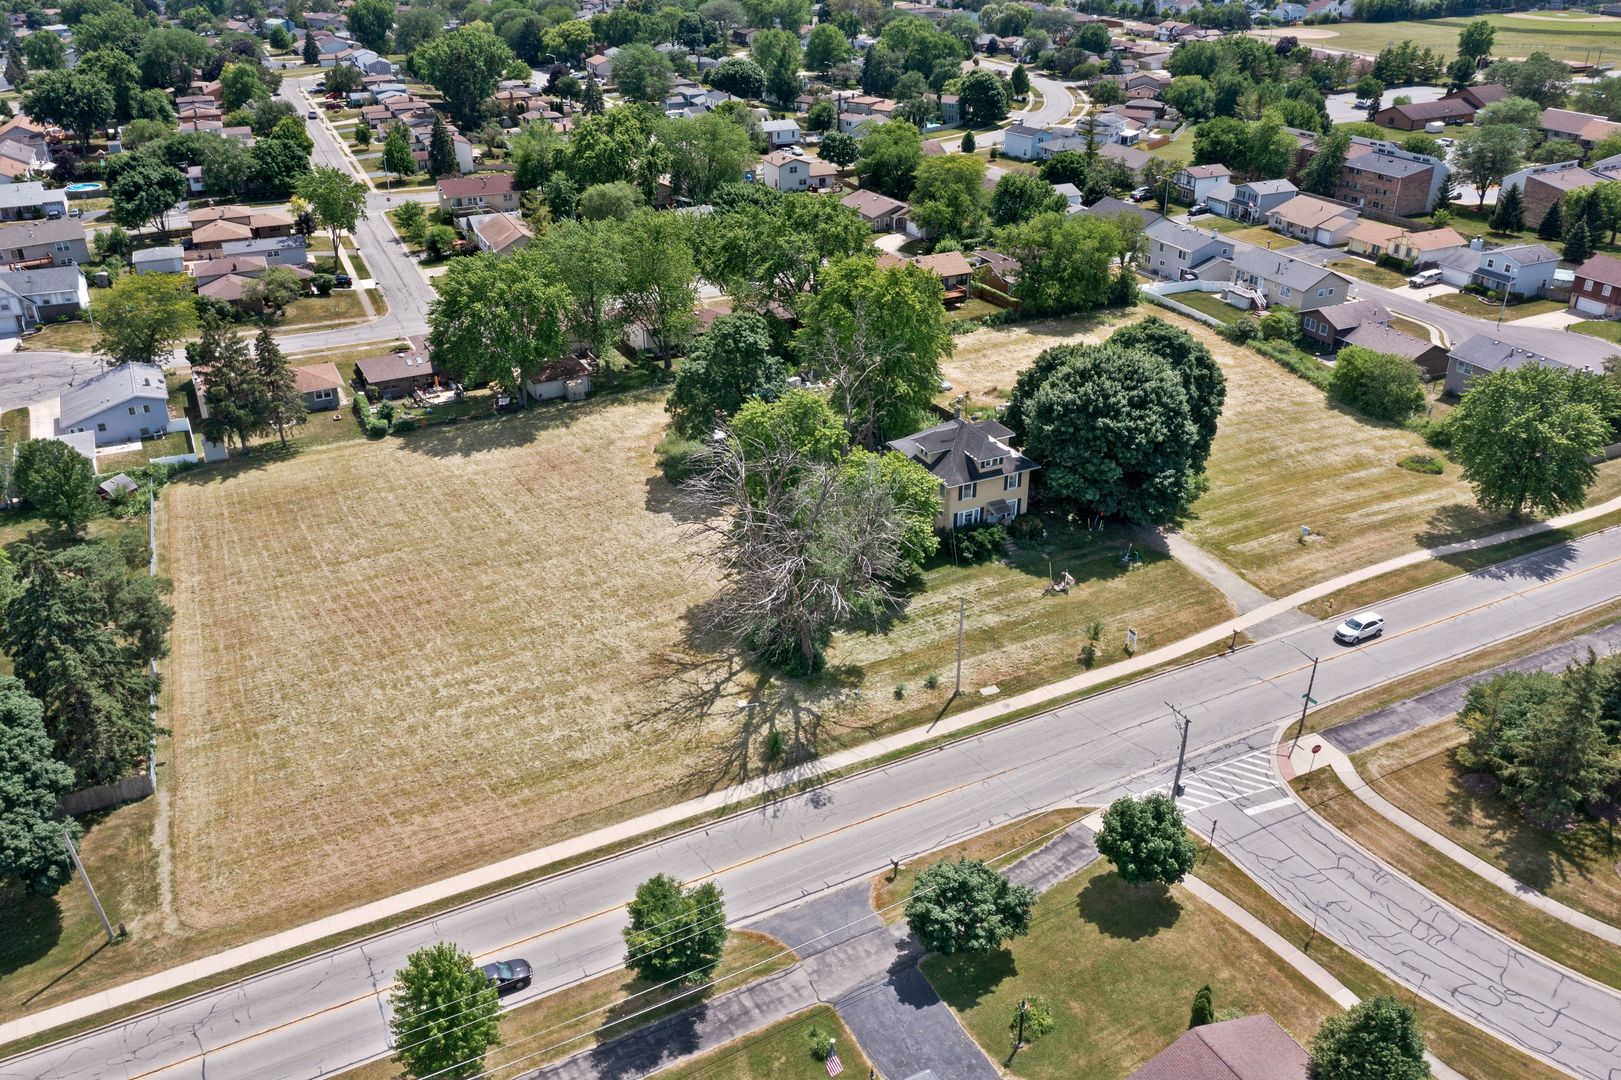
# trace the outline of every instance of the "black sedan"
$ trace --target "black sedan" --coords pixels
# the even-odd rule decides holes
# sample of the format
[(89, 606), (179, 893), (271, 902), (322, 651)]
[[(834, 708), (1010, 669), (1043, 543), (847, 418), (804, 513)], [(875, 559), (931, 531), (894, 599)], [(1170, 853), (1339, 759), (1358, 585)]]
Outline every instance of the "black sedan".
[(532, 969), (530, 963), (523, 959), (512, 959), (485, 965), (481, 968), (484, 974), (501, 995), (527, 988), (532, 983)]

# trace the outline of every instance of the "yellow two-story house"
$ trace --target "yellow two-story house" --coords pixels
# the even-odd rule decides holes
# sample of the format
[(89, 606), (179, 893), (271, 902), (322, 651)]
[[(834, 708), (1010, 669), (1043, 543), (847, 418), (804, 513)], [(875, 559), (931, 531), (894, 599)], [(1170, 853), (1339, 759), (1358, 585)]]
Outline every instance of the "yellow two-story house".
[(971, 421), (958, 417), (946, 423), (888, 443), (889, 450), (903, 454), (927, 468), (941, 483), (942, 510), (934, 525), (942, 531), (984, 523), (1006, 524), (1030, 507), (1031, 480), (1038, 465), (1015, 450), (1009, 442), (1013, 433), (995, 420)]

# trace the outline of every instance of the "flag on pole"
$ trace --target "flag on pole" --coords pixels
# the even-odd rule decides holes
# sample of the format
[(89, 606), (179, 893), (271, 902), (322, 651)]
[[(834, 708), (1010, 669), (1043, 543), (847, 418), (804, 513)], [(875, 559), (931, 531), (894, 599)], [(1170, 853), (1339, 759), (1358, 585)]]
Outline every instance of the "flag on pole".
[(825, 1060), (825, 1065), (829, 1077), (837, 1077), (843, 1070), (843, 1066), (836, 1050), (833, 1050)]

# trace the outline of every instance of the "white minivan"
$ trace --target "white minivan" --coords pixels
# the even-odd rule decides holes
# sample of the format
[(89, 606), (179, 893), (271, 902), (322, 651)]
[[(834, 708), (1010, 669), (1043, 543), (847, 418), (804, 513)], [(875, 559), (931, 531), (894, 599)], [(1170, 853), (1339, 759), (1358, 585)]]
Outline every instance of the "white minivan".
[(1432, 268), (1417, 273), (1408, 278), (1409, 287), (1421, 288), (1442, 283), (1442, 275), (1440, 269)]

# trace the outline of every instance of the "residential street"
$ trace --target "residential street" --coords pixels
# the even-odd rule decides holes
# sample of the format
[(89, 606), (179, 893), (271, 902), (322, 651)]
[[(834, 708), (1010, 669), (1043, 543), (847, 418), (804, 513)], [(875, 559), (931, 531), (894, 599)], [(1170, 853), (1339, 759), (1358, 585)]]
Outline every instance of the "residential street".
[[(387, 1053), (386, 1007), (379, 996), (407, 952), (430, 942), (451, 939), (484, 959), (520, 955), (535, 964), (536, 986), (513, 997), (518, 1002), (619, 965), (624, 904), (640, 881), (657, 872), (719, 881), (734, 921), (751, 920), (830, 886), (867, 877), (890, 863), (1036, 810), (1074, 801), (1083, 793), (1155, 782), (1175, 754), (1179, 735), (1164, 703), (1171, 702), (1192, 717), (1191, 751), (1215, 785), (1237, 789), (1232, 777), (1254, 774), (1254, 754), (1268, 746), (1276, 725), (1297, 714), (1312, 656), (1322, 656), (1313, 694), (1325, 704), (1621, 595), (1621, 531), (1610, 531), (1380, 605), (1391, 629), (1383, 639), (1350, 650), (1332, 644), (1325, 624), (1167, 672), (934, 751), (870, 771), (172, 1006), (1, 1064), (0, 1078), (318, 1076)], [(1404, 920), (1393, 906), (1376, 923), (1377, 940), (1351, 921), (1379, 914), (1366, 897), (1325, 927), (1413, 989), (1468, 1004), (1480, 1024), (1584, 1077), (1607, 1077), (1617, 1049), (1594, 1036), (1593, 1017), (1621, 1015), (1621, 998), (1516, 951), (1491, 953), (1496, 938), (1466, 920), (1426, 908), (1394, 882), (1401, 910), (1425, 915)], [(1306, 890), (1292, 904), (1325, 903), (1393, 875), (1358, 861), (1310, 823), (1299, 827)], [(1250, 844), (1258, 865), (1271, 866), (1279, 854), (1261, 832)], [(1533, 997), (1557, 992), (1563, 1010), (1540, 1010)], [(1319, 870), (1326, 858), (1349, 868), (1336, 874)], [(1507, 966), (1493, 970), (1479, 960), (1493, 954)]]

